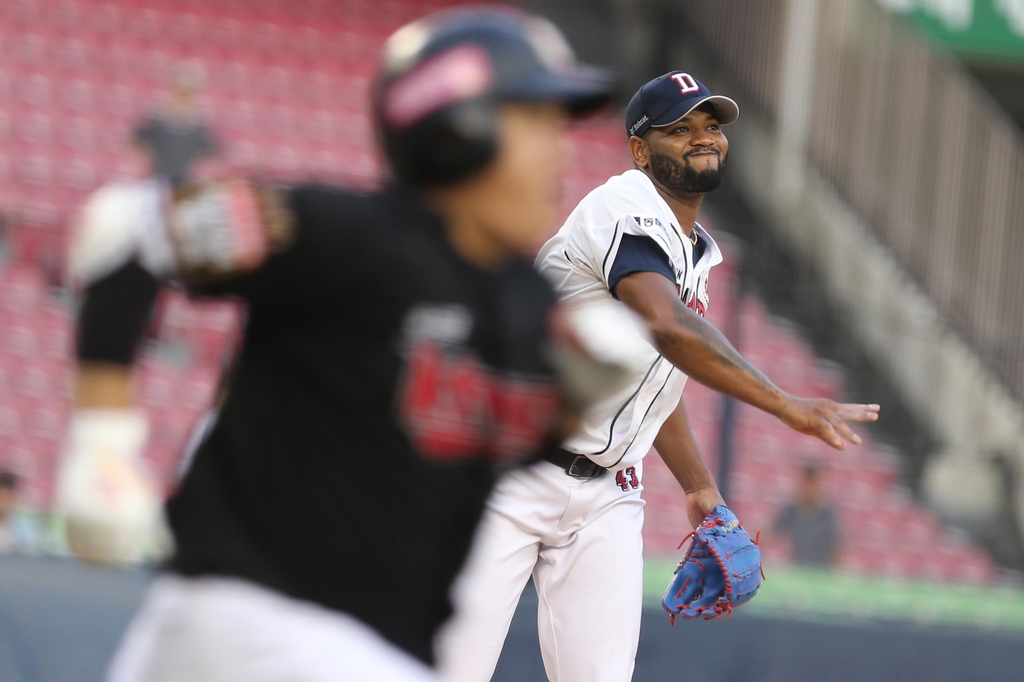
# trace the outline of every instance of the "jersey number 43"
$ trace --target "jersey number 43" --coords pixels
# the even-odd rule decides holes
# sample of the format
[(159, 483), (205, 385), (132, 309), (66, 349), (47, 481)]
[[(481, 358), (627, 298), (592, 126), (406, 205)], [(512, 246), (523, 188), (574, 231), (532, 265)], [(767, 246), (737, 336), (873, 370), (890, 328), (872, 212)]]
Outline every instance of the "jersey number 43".
[(619, 471), (616, 474), (615, 482), (620, 486), (623, 491), (629, 491), (631, 488), (636, 490), (639, 486), (639, 481), (637, 476), (635, 467), (631, 466)]

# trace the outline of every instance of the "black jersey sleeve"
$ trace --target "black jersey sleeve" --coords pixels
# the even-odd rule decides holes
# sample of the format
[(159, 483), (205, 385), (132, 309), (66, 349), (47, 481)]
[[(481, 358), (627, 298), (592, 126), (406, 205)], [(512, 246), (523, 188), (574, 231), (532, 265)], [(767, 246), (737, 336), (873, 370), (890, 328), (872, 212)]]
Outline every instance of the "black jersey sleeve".
[(80, 361), (102, 362), (128, 366), (132, 364), (140, 341), (147, 328), (159, 290), (159, 280), (133, 260), (85, 288), (77, 324), (76, 355)]
[(379, 268), (381, 262), (370, 255), (371, 240), (367, 239), (367, 229), (372, 227), (361, 195), (332, 188), (310, 185), (287, 190), (287, 207), (293, 218), (294, 236), (286, 248), (272, 255), (256, 270), (210, 283), (190, 284), (189, 289), (194, 295), (205, 296), (238, 295), (261, 307), (297, 309), (328, 305), (334, 309), (350, 299), (349, 290), (374, 275), (374, 267)]
[(503, 316), (501, 327), (504, 331), (501, 356), (485, 357), (491, 364), (516, 372), (553, 379), (555, 375), (547, 350), (549, 340), (548, 316), (558, 300), (549, 282), (527, 262), (515, 262), (505, 269), (501, 276), (504, 283), (498, 308)]

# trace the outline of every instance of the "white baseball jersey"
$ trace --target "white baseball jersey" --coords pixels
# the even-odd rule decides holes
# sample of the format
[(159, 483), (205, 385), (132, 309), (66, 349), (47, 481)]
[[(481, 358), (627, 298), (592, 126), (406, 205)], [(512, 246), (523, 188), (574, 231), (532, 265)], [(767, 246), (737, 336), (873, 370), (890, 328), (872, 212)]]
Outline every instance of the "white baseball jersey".
[[(551, 282), (561, 299), (581, 302), (613, 297), (609, 290), (609, 279), (624, 235), (650, 237), (666, 255), (674, 272), (678, 292), (684, 304), (703, 316), (708, 304), (708, 275), (711, 268), (722, 261), (721, 251), (709, 234), (699, 224), (692, 226), (707, 245), (697, 264), (693, 262), (693, 245), (689, 237), (690, 229), (681, 230), (673, 213), (647, 176), (639, 170), (633, 169), (612, 178), (589, 194), (581, 201), (555, 236), (544, 245), (537, 257), (536, 266)], [(664, 422), (678, 404), (687, 377), (652, 346), (644, 369), (619, 393), (595, 405), (587, 412), (581, 429), (562, 446), (569, 451), (585, 455), (606, 468), (618, 468), (634, 464), (645, 456)]]

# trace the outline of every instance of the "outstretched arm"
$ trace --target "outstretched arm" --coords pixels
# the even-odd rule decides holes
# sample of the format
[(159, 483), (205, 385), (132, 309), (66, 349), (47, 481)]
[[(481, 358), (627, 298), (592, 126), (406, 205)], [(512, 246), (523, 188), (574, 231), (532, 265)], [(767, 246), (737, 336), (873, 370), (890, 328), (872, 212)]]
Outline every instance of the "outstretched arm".
[(663, 275), (653, 272), (636, 272), (621, 279), (615, 286), (616, 295), (645, 319), (658, 349), (670, 362), (699, 382), (771, 414), (799, 432), (815, 436), (836, 449), (845, 450), (844, 439), (857, 445), (861, 440), (845, 422), (868, 422), (877, 420), (879, 405), (839, 404), (827, 399), (808, 399), (791, 396), (774, 385), (764, 374), (745, 359), (714, 326), (682, 304), (671, 281)]
[(77, 321), (76, 347), (75, 404), (77, 409), (124, 409), (132, 406), (131, 370), (139, 343), (146, 330), (159, 288), (159, 279), (145, 270), (129, 255), (123, 263), (109, 258), (100, 271), (109, 270), (107, 274), (82, 279), (82, 299)]
[(681, 399), (679, 404), (663, 425), (654, 442), (655, 448), (686, 494), (687, 515), (692, 526), (696, 528), (712, 510), (716, 506), (725, 504), (716, 483), (701, 454), (691, 429), (684, 403)]
[(133, 408), (132, 369), (138, 345), (145, 332), (159, 288), (159, 278), (140, 264), (140, 258), (129, 237), (117, 231), (84, 223), (76, 234), (71, 260), (72, 274), (80, 288), (81, 300), (77, 322), (74, 383), (74, 404), (58, 475), (55, 501), (66, 522), (69, 546), (80, 557), (100, 563), (131, 563), (160, 548), (164, 537), (159, 520), (160, 498), (157, 487), (139, 462), (148, 427), (143, 412)]

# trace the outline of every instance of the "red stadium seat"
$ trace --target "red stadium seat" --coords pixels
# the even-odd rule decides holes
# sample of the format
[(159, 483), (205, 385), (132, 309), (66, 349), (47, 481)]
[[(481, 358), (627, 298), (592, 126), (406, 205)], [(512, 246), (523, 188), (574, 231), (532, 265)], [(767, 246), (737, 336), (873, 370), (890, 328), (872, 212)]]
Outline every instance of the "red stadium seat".
[(21, 416), (14, 404), (10, 399), (10, 394), (5, 392), (5, 398), (4, 402), (0, 402), (0, 436), (13, 440), (22, 434), (22, 427)]
[(140, 380), (140, 403), (146, 407), (159, 408), (168, 408), (174, 405), (175, 388), (173, 378), (151, 370), (145, 374), (144, 378)]
[[(0, 272), (0, 455), (29, 476), (31, 501), (45, 502), (52, 491), (52, 464), (59, 444), (60, 416), (67, 410), (72, 334), (69, 314), (48, 296), (39, 260), (52, 270), (55, 250), (66, 241), (68, 220), (87, 193), (108, 179), (139, 176), (146, 171), (129, 143), (135, 125), (166, 100), (174, 70), (183, 61), (197, 60), (206, 71), (209, 116), (232, 168), (287, 182), (305, 178), (369, 187), (378, 182), (379, 166), (367, 103), (379, 46), (390, 32), (415, 16), (463, 1), (364, 0), (174, 0), (147, 3), (101, 0), (10, 0), (0, 23), (0, 211), (18, 210), (26, 224), (11, 237), (19, 264)], [(749, 529), (769, 528), (779, 507), (794, 496), (799, 466), (808, 459), (821, 463), (831, 498), (841, 510), (846, 542), (840, 562), (847, 570), (984, 582), (995, 575), (990, 561), (940, 535), (941, 525), (931, 512), (906, 502), (895, 489), (900, 474), (894, 457), (867, 439), (861, 447), (841, 454), (791, 431), (769, 416), (742, 405), (737, 411), (731, 502)], [(199, 413), (210, 404), (221, 362), (242, 317), (237, 305), (196, 306), (174, 291), (163, 298), (155, 327), (164, 355), (175, 357), (175, 365), (148, 356), (139, 372), (140, 399), (154, 420), (147, 455), (160, 477), (170, 479), (181, 448)], [(841, 397), (843, 376), (835, 366), (819, 363), (797, 328), (773, 319), (764, 303), (755, 297), (735, 298), (740, 248), (723, 238), (728, 260), (714, 271), (709, 319), (721, 328), (739, 333), (739, 348), (783, 387), (808, 395)], [(629, 167), (619, 120), (611, 117), (588, 121), (571, 131), (577, 171), (565, 179), (564, 211), (608, 177)], [(688, 527), (684, 499), (672, 475), (655, 453), (645, 461), (644, 483), (648, 505), (647, 547), (671, 554)], [(712, 467), (717, 456), (722, 398), (712, 391), (691, 382), (685, 395), (694, 433)], [(893, 515), (913, 531), (904, 552), (885, 555), (873, 543), (889, 543)], [(923, 559), (917, 544), (939, 542), (943, 550)], [(784, 542), (767, 550), (782, 560), (787, 557)]]
[(21, 366), (17, 371), (12, 373), (12, 382), (15, 395), (25, 399), (63, 401), (67, 399), (69, 378), (63, 364), (37, 358), (30, 364)]
[(23, 266), (0, 270), (0, 311), (8, 315), (29, 315), (41, 307), (46, 299), (45, 282), (39, 272), (33, 268)]
[(147, 411), (150, 426), (149, 447), (158, 448), (181, 448), (185, 443), (192, 413), (184, 413), (176, 408), (171, 407), (163, 409)]
[(40, 355), (50, 361), (55, 361), (60, 364), (69, 362), (73, 356), (73, 348), (74, 342), (71, 321), (63, 308), (54, 306), (48, 310), (40, 319), (38, 328), (40, 333), (40, 342), (39, 351)]
[(38, 340), (35, 330), (29, 325), (22, 322), (5, 323), (0, 330), (0, 353), (25, 358), (29, 358), (35, 356)]
[(180, 383), (175, 404), (195, 414), (201, 413), (213, 406), (219, 374), (215, 365), (213, 368), (193, 371)]
[(59, 441), (63, 438), (68, 414), (67, 403), (51, 400), (44, 400), (33, 404), (26, 412), (23, 433), (42, 441)]

